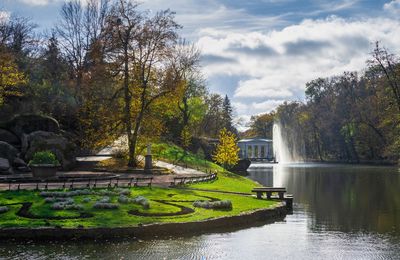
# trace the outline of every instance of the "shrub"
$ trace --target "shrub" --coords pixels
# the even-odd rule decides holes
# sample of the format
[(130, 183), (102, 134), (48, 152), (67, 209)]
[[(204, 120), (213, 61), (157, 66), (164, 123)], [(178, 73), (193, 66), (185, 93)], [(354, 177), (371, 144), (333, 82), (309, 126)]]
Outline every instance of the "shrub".
[(99, 200), (97, 201), (100, 203), (109, 203), (110, 201), (110, 197), (106, 196), (105, 196)]
[(46, 203), (63, 202), (67, 204), (75, 203), (74, 202), (74, 200), (70, 198), (58, 197), (48, 197), (46, 198), (45, 199), (45, 203)]
[(79, 204), (74, 204), (74, 200), (69, 198), (68, 199), (54, 203), (51, 207), (51, 209), (56, 210), (83, 210), (83, 206)]
[(140, 205), (145, 209), (149, 209), (149, 202), (146, 198), (142, 196), (138, 196), (134, 198), (130, 198), (124, 195), (120, 195), (118, 199), (118, 202), (123, 204), (132, 203)]
[(54, 192), (44, 191), (40, 193), (40, 196), (45, 197), (68, 197), (86, 195), (94, 195), (98, 194), (94, 191), (93, 191), (86, 189), (81, 189), (83, 190), (64, 191), (59, 192), (57, 191)]
[(118, 209), (119, 207), (119, 205), (117, 204), (101, 202), (97, 201), (99, 202), (96, 202), (93, 206), (93, 208), (100, 209)]
[(194, 207), (197, 207), (209, 209), (232, 209), (232, 204), (230, 200), (223, 200), (221, 201), (195, 201), (193, 204)]
[(87, 203), (91, 201), (91, 199), (87, 197), (85, 197), (85, 199), (84, 197), (82, 201), (85, 203)]
[(0, 213), (4, 213), (9, 211), (9, 208), (6, 206), (1, 206), (0, 209)]
[(59, 162), (53, 152), (47, 150), (47, 151), (36, 152), (33, 156), (32, 160), (29, 163), (29, 165), (40, 164), (46, 164), (55, 165), (59, 165)]
[(70, 210), (83, 210), (83, 206), (80, 204), (69, 204), (71, 205), (67, 205), (66, 204), (65, 209)]
[(144, 209), (149, 209), (150, 205), (149, 206), (149, 201), (147, 200), (148, 199), (142, 196), (137, 196), (137, 197), (133, 199), (133, 203), (137, 204), (142, 205)]

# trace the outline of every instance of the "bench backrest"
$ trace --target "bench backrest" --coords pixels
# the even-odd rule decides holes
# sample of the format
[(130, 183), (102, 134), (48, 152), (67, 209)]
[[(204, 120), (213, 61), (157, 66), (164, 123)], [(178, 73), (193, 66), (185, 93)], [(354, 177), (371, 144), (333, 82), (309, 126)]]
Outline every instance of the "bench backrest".
[(253, 192), (257, 191), (268, 192), (286, 192), (286, 188), (282, 187), (258, 187), (260, 188), (255, 188), (252, 190)]

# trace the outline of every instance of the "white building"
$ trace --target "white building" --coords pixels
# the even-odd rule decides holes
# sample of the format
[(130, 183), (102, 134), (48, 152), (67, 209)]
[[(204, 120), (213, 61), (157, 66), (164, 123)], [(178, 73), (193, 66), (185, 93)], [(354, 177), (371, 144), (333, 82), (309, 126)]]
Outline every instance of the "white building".
[(242, 139), (238, 141), (238, 145), (240, 149), (239, 153), (239, 157), (242, 159), (259, 160), (273, 160), (274, 158), (273, 152), (272, 141), (271, 139), (253, 138), (251, 139)]

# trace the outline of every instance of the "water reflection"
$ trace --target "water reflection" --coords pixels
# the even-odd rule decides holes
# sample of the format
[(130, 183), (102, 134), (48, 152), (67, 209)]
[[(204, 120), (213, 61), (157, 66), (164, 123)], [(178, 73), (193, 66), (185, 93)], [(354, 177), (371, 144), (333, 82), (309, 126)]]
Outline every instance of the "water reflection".
[(400, 185), (400, 175), (397, 168), (389, 167), (356, 166), (323, 164), (319, 165), (295, 164), (291, 165), (258, 165), (249, 169), (249, 177), (267, 186), (282, 186), (287, 187), (289, 193), (294, 194), (294, 202), (302, 205), (308, 212), (310, 216), (310, 229), (321, 229), (336, 230), (346, 232), (357, 232), (355, 231), (386, 233), (388, 232), (400, 234), (400, 196), (398, 192)]

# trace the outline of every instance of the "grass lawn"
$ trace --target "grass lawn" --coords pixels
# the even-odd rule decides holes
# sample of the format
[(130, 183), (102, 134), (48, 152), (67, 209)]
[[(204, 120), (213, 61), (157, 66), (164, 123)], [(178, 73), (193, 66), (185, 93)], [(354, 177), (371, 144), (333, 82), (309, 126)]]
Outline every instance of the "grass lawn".
[[(0, 207), (6, 206), (9, 210), (2, 213), (0, 209), (0, 227), (42, 227), (49, 226), (72, 227), (121, 227), (136, 226), (140, 224), (176, 222), (186, 222), (210, 219), (225, 216), (231, 216), (260, 209), (275, 206), (276, 202), (264, 200), (259, 200), (254, 197), (233, 194), (219, 193), (205, 191), (162, 188), (136, 187), (122, 191), (115, 189), (102, 189), (86, 190), (87, 194), (74, 194), (69, 197), (69, 202), (78, 207), (74, 209), (53, 209), (55, 202), (46, 202), (44, 196), (38, 191), (0, 191)], [(218, 173), (218, 179), (211, 182), (194, 184), (189, 187), (199, 189), (250, 193), (252, 189), (260, 184), (239, 175), (226, 171), (218, 165), (212, 162), (204, 160), (200, 156), (185, 152), (180, 148), (174, 145), (164, 144), (155, 144), (153, 148), (154, 159), (158, 159), (201, 170), (205, 172), (213, 171)], [(193, 206), (193, 202), (198, 200), (207, 201), (229, 200), (232, 204), (232, 209), (226, 209), (222, 210), (198, 208)], [(142, 204), (136, 204), (132, 201), (121, 203), (121, 192), (125, 192), (125, 198), (132, 200), (139, 196), (145, 197), (150, 206), (149, 209)], [(107, 196), (108, 203), (119, 208), (113, 209), (95, 208), (94, 205)], [(107, 162), (114, 166), (123, 165), (119, 160)], [(24, 202), (25, 213), (21, 213)], [(50, 199), (55, 197), (51, 194)], [(65, 190), (59, 192), (69, 192)]]
[[(230, 194), (223, 194), (199, 191), (193, 191), (177, 189), (171, 189), (140, 187), (131, 188), (128, 197), (133, 198), (140, 195), (148, 199), (150, 205), (150, 209), (146, 209), (141, 205), (130, 203), (118, 203), (119, 190), (114, 190), (116, 195), (109, 195), (110, 203), (116, 204), (120, 207), (117, 209), (94, 209), (93, 205), (105, 196), (97, 194), (72, 196), (74, 203), (82, 205), (82, 209), (78, 210), (57, 210), (51, 209), (52, 203), (46, 203), (44, 197), (40, 195), (40, 191), (6, 191), (0, 192), (0, 206), (8, 205), (9, 211), (0, 214), (0, 227), (39, 227), (50, 226), (73, 227), (83, 226), (84, 227), (113, 227), (136, 226), (139, 224), (171, 222), (185, 222), (209, 219), (224, 216), (230, 216), (263, 208), (267, 208), (276, 204), (276, 202), (256, 199), (257, 198)], [(200, 208), (196, 208), (192, 205), (195, 200), (230, 200), (233, 206), (231, 210), (217, 210)], [(16, 203), (24, 203), (28, 202), (33, 203), (28, 212), (35, 218), (22, 217), (17, 215), (22, 205), (21, 204), (9, 205)], [(181, 211), (178, 205), (195, 210), (187, 214), (171, 216), (156, 216), (157, 214), (174, 213)], [(133, 215), (128, 212), (135, 210), (141, 213), (149, 214), (149, 216), (143, 216)], [(92, 217), (84, 218), (79, 218), (82, 213), (89, 213)], [(75, 218), (73, 219), (53, 219), (56, 218)], [(173, 204), (165, 204), (164, 202)], [(94, 190), (98, 192), (101, 190)]]
[(190, 168), (198, 169), (205, 172), (209, 172), (211, 170), (218, 173), (218, 178), (216, 181), (208, 183), (200, 183), (191, 185), (190, 187), (201, 189), (207, 189), (225, 191), (229, 191), (249, 193), (254, 187), (261, 186), (260, 184), (242, 176), (225, 170), (220, 166), (212, 162), (203, 159), (199, 156), (185, 151), (181, 148), (175, 145), (162, 143), (153, 145), (153, 151), (158, 159), (179, 165), (184, 165)]

